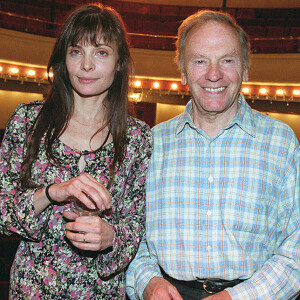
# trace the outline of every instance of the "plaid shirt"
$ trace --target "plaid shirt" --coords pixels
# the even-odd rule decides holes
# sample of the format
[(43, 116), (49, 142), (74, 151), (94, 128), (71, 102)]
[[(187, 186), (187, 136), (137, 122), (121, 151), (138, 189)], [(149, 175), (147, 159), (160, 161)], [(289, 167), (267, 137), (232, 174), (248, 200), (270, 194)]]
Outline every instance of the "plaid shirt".
[(158, 125), (153, 129), (154, 139), (154, 149), (148, 176), (147, 191), (147, 226), (146, 230), (147, 240), (141, 243), (138, 254), (127, 272), (127, 292), (132, 299), (141, 298), (143, 290), (152, 277), (161, 276), (159, 265), (163, 268), (168, 275), (180, 280), (194, 280), (207, 278), (238, 279), (247, 279), (242, 283), (227, 290), (233, 299), (292, 299), (300, 288), (300, 156), (299, 143), (293, 131), (286, 125), (251, 109), (241, 95), (239, 101), (241, 106), (234, 120), (215, 137), (211, 139), (201, 130), (196, 128), (190, 116), (192, 102), (188, 103), (184, 113), (164, 123)]

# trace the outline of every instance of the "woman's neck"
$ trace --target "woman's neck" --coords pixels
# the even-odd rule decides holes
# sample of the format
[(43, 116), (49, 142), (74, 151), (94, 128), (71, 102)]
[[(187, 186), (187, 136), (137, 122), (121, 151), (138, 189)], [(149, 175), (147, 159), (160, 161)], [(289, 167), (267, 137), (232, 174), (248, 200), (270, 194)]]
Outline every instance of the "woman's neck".
[(74, 104), (74, 111), (71, 117), (71, 120), (75, 121), (77, 123), (82, 125), (83, 126), (91, 126), (95, 125), (104, 124), (106, 120), (106, 114), (105, 112), (106, 110), (104, 106), (102, 101), (98, 99), (86, 98), (82, 98), (80, 99), (75, 99)]

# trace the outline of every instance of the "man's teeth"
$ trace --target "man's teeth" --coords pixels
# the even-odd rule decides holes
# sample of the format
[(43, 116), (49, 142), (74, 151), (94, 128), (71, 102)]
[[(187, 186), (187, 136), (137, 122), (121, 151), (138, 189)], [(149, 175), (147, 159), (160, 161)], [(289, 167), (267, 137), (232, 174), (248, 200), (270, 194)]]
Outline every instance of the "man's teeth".
[(212, 92), (220, 92), (226, 89), (224, 88), (226, 87), (222, 87), (218, 88), (203, 88), (207, 91)]

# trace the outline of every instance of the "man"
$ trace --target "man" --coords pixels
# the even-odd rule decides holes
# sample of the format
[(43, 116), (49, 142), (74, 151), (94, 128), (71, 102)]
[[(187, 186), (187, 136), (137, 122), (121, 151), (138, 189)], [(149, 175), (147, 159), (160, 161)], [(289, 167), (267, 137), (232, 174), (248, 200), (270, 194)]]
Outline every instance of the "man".
[(147, 182), (146, 237), (141, 243), (139, 250), (127, 273), (127, 293), (131, 299), (215, 299), (294, 299), (300, 289), (300, 151), (296, 136), (288, 126), (251, 109), (240, 92), (242, 81), (247, 81), (249, 44), (248, 37), (229, 15), (211, 11), (201, 11), (186, 19), (179, 28), (177, 46), (177, 60), (181, 70), (182, 82), (190, 87), (191, 99), (183, 114), (153, 128), (154, 146)]

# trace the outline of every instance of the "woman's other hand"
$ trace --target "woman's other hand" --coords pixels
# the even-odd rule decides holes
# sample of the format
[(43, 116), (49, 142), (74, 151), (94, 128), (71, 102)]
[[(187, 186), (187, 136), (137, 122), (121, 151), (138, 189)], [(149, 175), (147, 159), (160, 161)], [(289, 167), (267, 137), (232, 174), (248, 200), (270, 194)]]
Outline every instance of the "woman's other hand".
[(105, 221), (98, 216), (79, 216), (75, 213), (70, 211), (66, 211), (62, 214), (71, 222), (66, 223), (66, 228), (65, 235), (75, 247), (82, 250), (95, 251), (101, 251), (108, 248), (113, 246), (114, 232), (113, 227)]

